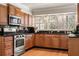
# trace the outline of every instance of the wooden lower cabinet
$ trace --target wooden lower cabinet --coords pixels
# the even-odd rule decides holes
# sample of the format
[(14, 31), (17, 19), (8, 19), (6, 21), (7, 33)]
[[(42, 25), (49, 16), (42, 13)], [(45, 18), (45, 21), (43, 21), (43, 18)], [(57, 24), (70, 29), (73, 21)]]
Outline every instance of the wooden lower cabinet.
[(16, 13), (16, 9), (15, 6), (14, 6), (10, 4), (8, 4), (9, 10), (9, 15), (11, 16), (15, 16), (16, 15), (15, 11)]
[(79, 56), (79, 38), (69, 38), (68, 47), (68, 55), (71, 56)]
[(61, 35), (60, 40), (60, 48), (63, 49), (68, 49), (68, 37), (65, 35)]
[(7, 48), (9, 49), (3, 49), (2, 52), (2, 56), (9, 56), (13, 55), (13, 49), (9, 48), (11, 49)]
[(9, 56), (13, 55), (13, 37), (11, 36), (3, 37), (5, 36), (0, 36), (0, 56)]
[(50, 41), (51, 43), (50, 39), (51, 41), (51, 36), (49, 35), (45, 35), (45, 41), (42, 43), (46, 44), (43, 46), (47, 47), (51, 47)]
[(7, 19), (7, 14), (8, 16), (7, 11), (7, 5), (5, 5), (5, 6), (0, 4), (0, 25), (7, 25), (8, 24)]
[(45, 47), (44, 46), (44, 38), (45, 40), (44, 36), (46, 35), (40, 34), (35, 34), (35, 46)]
[(28, 49), (34, 46), (34, 35), (32, 34), (27, 34), (25, 37), (25, 49)]
[(59, 35), (47, 34), (35, 34), (35, 46), (45, 47), (52, 48), (57, 48), (64, 49), (68, 49), (68, 37), (65, 35)]
[(60, 36), (58, 35), (53, 35), (51, 41), (52, 39), (52, 43), (50, 44), (52, 44), (52, 48), (60, 48)]

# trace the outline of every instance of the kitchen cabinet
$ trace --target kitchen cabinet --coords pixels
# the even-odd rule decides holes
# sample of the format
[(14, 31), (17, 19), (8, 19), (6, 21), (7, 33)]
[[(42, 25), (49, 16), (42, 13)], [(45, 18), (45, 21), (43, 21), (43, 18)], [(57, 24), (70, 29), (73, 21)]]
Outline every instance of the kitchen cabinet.
[(2, 54), (2, 49), (3, 45), (2, 47), (2, 41), (3, 37), (1, 35), (0, 38), (0, 57)]
[(24, 18), (24, 14), (25, 13), (21, 12), (21, 26), (24, 26), (24, 21), (25, 23)]
[(7, 25), (8, 24), (7, 19), (7, 5), (0, 5), (0, 25)]
[(3, 56), (9, 56), (13, 55), (13, 37), (12, 36), (8, 36), (6, 37), (0, 36), (0, 49), (1, 47), (0, 51), (0, 55)]
[(25, 19), (24, 18), (25, 16), (23, 12), (18, 8), (16, 8), (15, 15), (19, 17), (21, 17), (21, 26), (24, 26)]
[(13, 54), (13, 49), (4, 49), (6, 50), (2, 50), (2, 56), (12, 56)]
[(25, 49), (28, 49), (33, 47), (34, 45), (34, 35), (32, 34), (29, 34), (25, 35)]
[(15, 10), (16, 12), (15, 6), (14, 6), (10, 4), (8, 4), (9, 10), (9, 15), (11, 16), (15, 16)]
[(44, 39), (45, 35), (43, 34), (35, 34), (35, 46), (44, 47), (45, 43), (44, 45), (44, 41), (45, 37)]
[(39, 39), (39, 37), (40, 39), (39, 34), (35, 34), (35, 40), (34, 38), (35, 44), (35, 46), (42, 46), (39, 44), (41, 44)]
[(51, 40), (52, 44), (51, 43), (52, 47), (53, 48), (60, 48), (59, 44), (60, 46), (60, 35), (53, 35), (52, 38), (52, 42)]
[(32, 15), (29, 15), (29, 26), (33, 26), (33, 22)]
[(69, 38), (68, 41), (69, 39), (68, 46), (68, 55), (71, 56), (79, 56), (79, 38)]
[(45, 46), (46, 47), (52, 47), (51, 43), (52, 45), (52, 36), (48, 34), (45, 34), (45, 40), (44, 38), (45, 42), (44, 40)]
[(24, 26), (24, 12), (21, 11), (21, 9), (12, 5), (8, 4), (9, 8), (9, 16), (16, 16), (21, 17), (21, 26)]
[(77, 20), (79, 24), (79, 3), (77, 3)]
[(61, 35), (49, 34), (35, 34), (35, 46), (45, 47), (54, 48), (64, 49), (68, 49), (68, 37), (65, 35)]
[(60, 48), (63, 49), (68, 49), (68, 37), (65, 35), (61, 35), (60, 38)]
[(36, 36), (35, 41), (35, 45), (38, 46), (46, 47), (53, 48), (59, 48), (59, 44), (60, 40), (59, 42), (59, 36), (54, 35), (56, 36), (48, 34), (36, 34), (35, 38)]
[(16, 7), (15, 10), (15, 15), (19, 17), (21, 17), (21, 10), (20, 9)]
[(29, 15), (25, 13), (24, 16), (24, 25), (25, 27), (29, 26)]

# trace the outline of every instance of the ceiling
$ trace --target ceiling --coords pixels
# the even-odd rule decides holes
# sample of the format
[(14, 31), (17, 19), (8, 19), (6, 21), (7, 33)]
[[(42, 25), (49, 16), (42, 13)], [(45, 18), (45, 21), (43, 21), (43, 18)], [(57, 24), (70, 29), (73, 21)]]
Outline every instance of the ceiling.
[(31, 10), (38, 9), (51, 7), (55, 7), (67, 5), (71, 5), (75, 3), (21, 3), (28, 6)]

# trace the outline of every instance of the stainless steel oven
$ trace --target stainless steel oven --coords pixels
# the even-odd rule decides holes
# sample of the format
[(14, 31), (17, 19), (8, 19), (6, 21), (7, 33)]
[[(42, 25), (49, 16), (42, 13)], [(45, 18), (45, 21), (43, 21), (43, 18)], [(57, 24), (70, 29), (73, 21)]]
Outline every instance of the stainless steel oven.
[(14, 16), (10, 16), (9, 19), (9, 25), (20, 25), (21, 23), (21, 17)]
[(25, 35), (23, 34), (19, 35), (15, 35), (14, 38), (14, 55), (16, 56), (21, 54), (24, 53), (25, 49), (25, 44), (24, 46), (25, 42), (24, 44), (25, 39)]

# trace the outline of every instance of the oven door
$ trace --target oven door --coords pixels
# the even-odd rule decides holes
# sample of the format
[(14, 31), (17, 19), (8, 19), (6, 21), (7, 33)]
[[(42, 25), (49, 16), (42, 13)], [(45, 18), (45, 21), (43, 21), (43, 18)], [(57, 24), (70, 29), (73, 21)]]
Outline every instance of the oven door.
[(24, 39), (20, 39), (16, 40), (16, 48), (23, 46), (24, 46)]
[(25, 50), (24, 41), (23, 37), (22, 39), (14, 39), (14, 55), (18, 55), (22, 54)]

